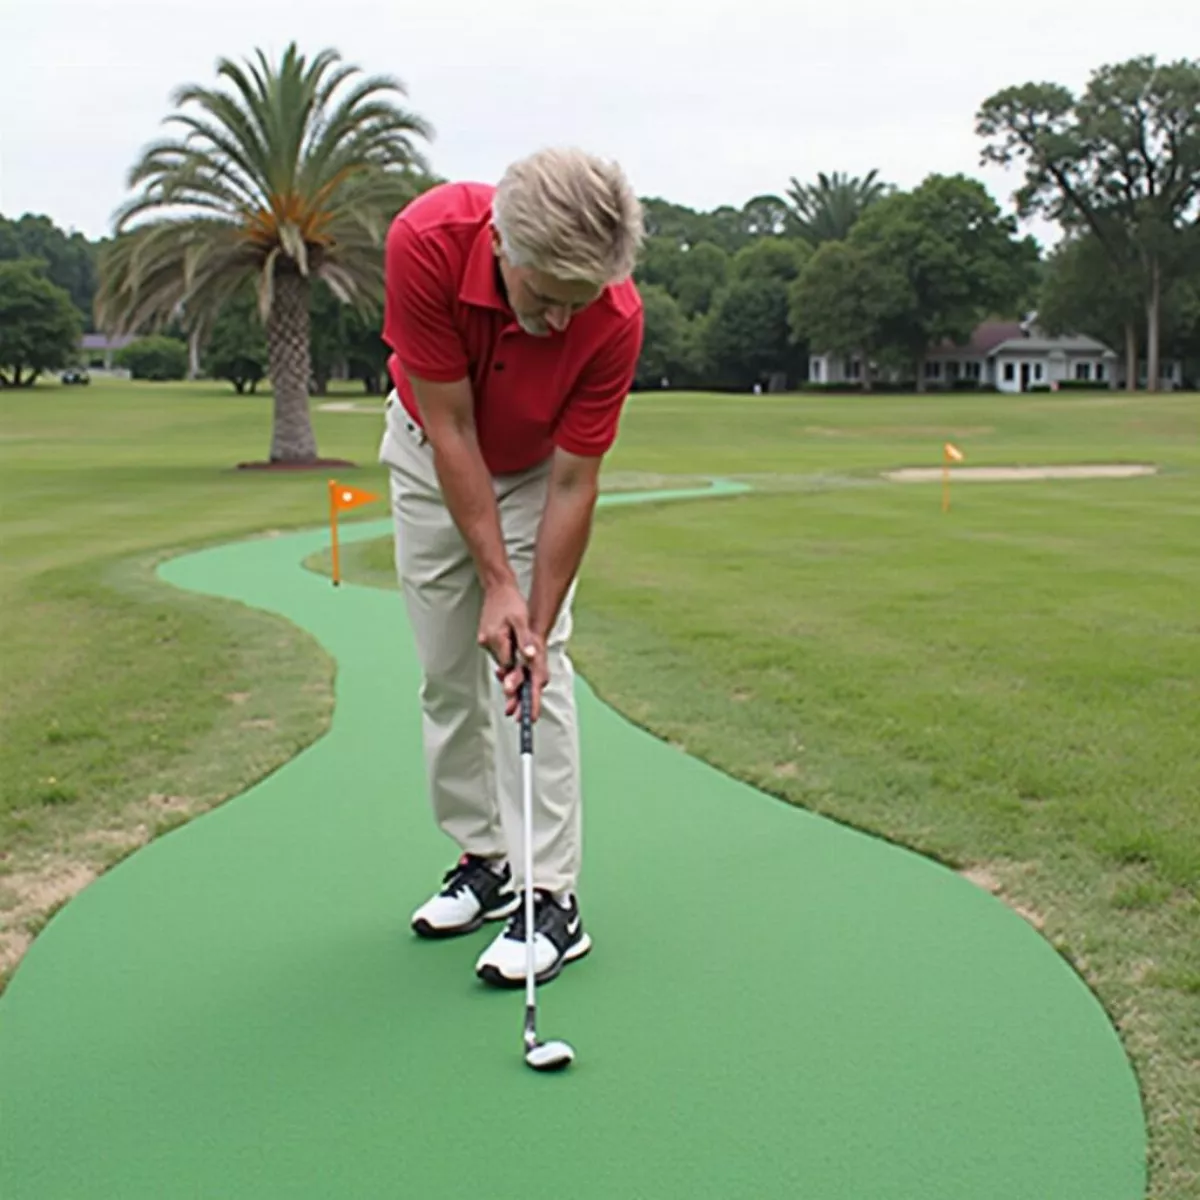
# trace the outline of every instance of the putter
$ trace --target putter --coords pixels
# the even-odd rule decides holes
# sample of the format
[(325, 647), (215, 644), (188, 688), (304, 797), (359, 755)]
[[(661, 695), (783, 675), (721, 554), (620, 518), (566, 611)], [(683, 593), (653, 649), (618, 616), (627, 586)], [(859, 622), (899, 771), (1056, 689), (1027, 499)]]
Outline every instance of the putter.
[(541, 1042), (537, 1037), (536, 988), (534, 942), (533, 842), (532, 833), (533, 809), (533, 746), (532, 687), (529, 669), (525, 666), (520, 694), (520, 746), (523, 776), (524, 830), (524, 875), (526, 970), (526, 996), (524, 1038), (525, 1062), (530, 1068), (541, 1071), (555, 1071), (566, 1067), (574, 1060), (574, 1049), (562, 1040)]

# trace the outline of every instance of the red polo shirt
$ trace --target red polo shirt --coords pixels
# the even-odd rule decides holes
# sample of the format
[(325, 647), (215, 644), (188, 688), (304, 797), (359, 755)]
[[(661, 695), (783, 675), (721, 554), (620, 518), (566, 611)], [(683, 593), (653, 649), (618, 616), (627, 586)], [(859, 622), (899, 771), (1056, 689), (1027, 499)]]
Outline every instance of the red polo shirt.
[(643, 336), (642, 301), (632, 280), (608, 287), (595, 302), (573, 316), (565, 331), (538, 337), (522, 331), (503, 295), (498, 277), (490, 226), (493, 185), (463, 183), (440, 185), (416, 198), (393, 221), (387, 239), (385, 263), (386, 290), (383, 339), (393, 349), (388, 369), (405, 410), (419, 423), (420, 416), (407, 375), (443, 383), (469, 376), (474, 390), (476, 427), (485, 462), (495, 475), (521, 470), (547, 459), (556, 447), (585, 456), (604, 454), (615, 440), (621, 410), (633, 382)]

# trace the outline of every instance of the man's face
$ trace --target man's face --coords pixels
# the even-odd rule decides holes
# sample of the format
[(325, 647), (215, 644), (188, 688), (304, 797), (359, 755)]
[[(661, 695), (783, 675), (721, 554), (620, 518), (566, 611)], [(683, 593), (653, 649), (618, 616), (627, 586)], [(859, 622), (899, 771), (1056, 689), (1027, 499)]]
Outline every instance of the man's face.
[(497, 258), (508, 295), (508, 301), (521, 327), (534, 336), (548, 336), (552, 332), (563, 332), (574, 315), (595, 301), (604, 289), (591, 283), (559, 280), (533, 268), (512, 266), (501, 249), (497, 235), (495, 241)]

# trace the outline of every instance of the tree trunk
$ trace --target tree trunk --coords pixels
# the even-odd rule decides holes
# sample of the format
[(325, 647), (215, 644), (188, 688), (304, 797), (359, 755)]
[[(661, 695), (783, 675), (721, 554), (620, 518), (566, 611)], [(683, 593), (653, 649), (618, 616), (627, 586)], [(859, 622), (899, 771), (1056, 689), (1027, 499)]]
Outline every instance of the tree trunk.
[(198, 329), (194, 329), (190, 332), (188, 342), (189, 364), (187, 376), (189, 380), (197, 380), (200, 376), (200, 338)]
[(274, 409), (270, 461), (311, 462), (318, 456), (308, 403), (308, 390), (310, 370), (309, 282), (289, 263), (276, 268), (275, 292), (267, 327), (269, 370), (274, 390)]
[(1161, 265), (1155, 257), (1150, 263), (1150, 289), (1147, 301), (1147, 391), (1156, 393), (1159, 388), (1160, 348), (1161, 280)]
[(1133, 392), (1137, 390), (1138, 344), (1136, 326), (1132, 320), (1128, 320), (1125, 324), (1126, 362), (1126, 390)]

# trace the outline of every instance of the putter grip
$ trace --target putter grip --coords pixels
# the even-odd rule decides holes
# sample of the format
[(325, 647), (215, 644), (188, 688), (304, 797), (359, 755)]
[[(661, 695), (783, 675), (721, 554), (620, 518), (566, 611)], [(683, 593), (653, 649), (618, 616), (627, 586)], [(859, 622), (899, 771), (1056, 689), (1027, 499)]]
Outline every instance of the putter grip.
[(520, 704), (520, 750), (522, 754), (532, 753), (532, 689), (529, 670), (525, 667), (519, 696)]
[[(532, 738), (532, 698), (531, 675), (528, 667), (524, 667), (519, 695), (520, 739), (520, 753), (531, 754), (533, 749)], [(514, 665), (521, 661), (515, 633), (511, 637), (512, 661)]]

